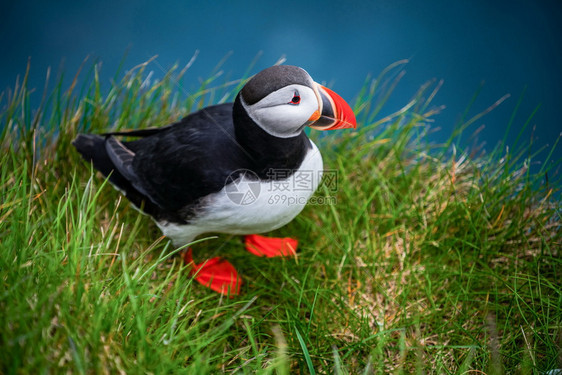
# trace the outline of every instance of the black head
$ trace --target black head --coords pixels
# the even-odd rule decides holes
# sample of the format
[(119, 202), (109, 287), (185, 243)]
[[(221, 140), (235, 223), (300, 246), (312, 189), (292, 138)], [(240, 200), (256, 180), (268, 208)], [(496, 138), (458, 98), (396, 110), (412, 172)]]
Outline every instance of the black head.
[(297, 66), (283, 65), (277, 65), (263, 70), (251, 78), (251, 79), (242, 89), (241, 93), (246, 104), (252, 105), (258, 102), (268, 95), (282, 88), (293, 84), (297, 84), (312, 88), (314, 83), (309, 74), (303, 69)]
[(286, 138), (298, 136), (307, 125), (320, 130), (325, 130), (349, 127), (355, 127), (355, 118), (351, 109), (347, 103), (334, 92), (316, 83), (304, 69), (294, 66), (281, 65), (268, 68), (260, 72), (250, 79), (241, 91), (239, 97), (241, 105), (253, 122), (269, 134), (277, 137)]

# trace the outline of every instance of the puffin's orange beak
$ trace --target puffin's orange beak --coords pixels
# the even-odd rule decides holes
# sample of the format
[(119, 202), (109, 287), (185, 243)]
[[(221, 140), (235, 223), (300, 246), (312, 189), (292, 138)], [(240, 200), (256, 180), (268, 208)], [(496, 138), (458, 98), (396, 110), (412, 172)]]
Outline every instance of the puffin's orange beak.
[(348, 128), (356, 128), (357, 125), (355, 116), (350, 106), (346, 101), (333, 91), (321, 85), (317, 84), (317, 93), (322, 103), (321, 113), (317, 110), (309, 120), (309, 121), (313, 123), (310, 127), (318, 130), (330, 130)]

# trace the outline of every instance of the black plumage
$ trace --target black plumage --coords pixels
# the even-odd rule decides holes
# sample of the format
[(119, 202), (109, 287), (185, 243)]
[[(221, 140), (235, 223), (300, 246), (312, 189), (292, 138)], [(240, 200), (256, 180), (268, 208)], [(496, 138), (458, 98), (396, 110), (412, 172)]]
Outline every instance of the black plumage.
[[(295, 137), (281, 138), (268, 134), (249, 117), (241, 103), (239, 94), (234, 103), (211, 106), (193, 113), (176, 123), (162, 128), (110, 133), (102, 135), (79, 135), (72, 143), (86, 160), (90, 162), (119, 189), (123, 191), (129, 200), (157, 220), (185, 224), (196, 214), (203, 198), (222, 189), (230, 176), (236, 178), (235, 171), (250, 170), (264, 180), (275, 178), (276, 174), (271, 169), (283, 169), (290, 172), (298, 169), (311, 145), (304, 131)], [(134, 137), (139, 139), (121, 142), (116, 136)]]

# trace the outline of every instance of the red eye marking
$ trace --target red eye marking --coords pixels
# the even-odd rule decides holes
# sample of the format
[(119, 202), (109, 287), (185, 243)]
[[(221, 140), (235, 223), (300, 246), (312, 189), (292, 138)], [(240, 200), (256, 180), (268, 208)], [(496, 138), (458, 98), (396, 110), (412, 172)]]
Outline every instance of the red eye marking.
[(295, 92), (293, 97), (289, 103), (290, 104), (295, 104), (293, 105), (299, 104), (301, 99), (299, 93), (297, 92)]

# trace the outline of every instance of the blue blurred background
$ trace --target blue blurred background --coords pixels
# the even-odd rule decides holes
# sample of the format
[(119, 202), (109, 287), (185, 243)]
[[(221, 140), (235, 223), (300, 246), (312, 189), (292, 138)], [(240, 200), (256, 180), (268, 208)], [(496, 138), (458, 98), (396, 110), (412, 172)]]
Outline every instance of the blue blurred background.
[[(151, 66), (157, 76), (176, 62), (185, 65), (198, 49), (199, 54), (188, 74), (187, 89), (196, 89), (200, 78), (207, 78), (219, 61), (232, 52), (222, 69), (232, 79), (241, 77), (255, 57), (261, 53), (252, 73), (274, 64), (282, 55), (287, 57), (286, 63), (302, 66), (319, 82), (325, 82), (350, 102), (357, 95), (368, 74), (377, 75), (388, 65), (398, 60), (409, 59), (405, 76), (382, 115), (391, 113), (407, 102), (421, 85), (432, 78), (444, 79), (444, 84), (433, 103), (447, 106), (434, 125), (442, 129), (434, 136), (437, 141), (447, 138), (483, 81), (484, 86), (469, 114), (474, 115), (485, 109), (506, 93), (512, 94), (502, 105), (472, 125), (465, 138), (482, 125), (486, 127), (477, 137), (490, 151), (504, 135), (509, 119), (519, 97), (526, 86), (525, 96), (507, 141), (513, 143), (520, 128), (535, 108), (541, 106), (523, 137), (526, 144), (533, 136), (535, 147), (552, 146), (562, 131), (560, 112), (562, 105), (562, 1), (521, 1), (470, 1), (454, 2), (442, 0), (420, 1), (393, 0), (336, 2), (327, 0), (302, 2), (286, 1), (120, 1), (112, 0), (51, 2), (24, 0), (2, 3), (0, 7), (0, 90), (13, 86), (17, 75), (23, 75), (29, 56), (32, 62), (31, 85), (41, 90), (47, 67), (61, 68), (71, 77), (86, 56), (103, 62), (102, 78), (108, 81), (115, 73), (126, 51), (125, 70), (158, 54), (157, 62)], [(562, 157), (561, 146), (555, 152), (555, 159)]]

